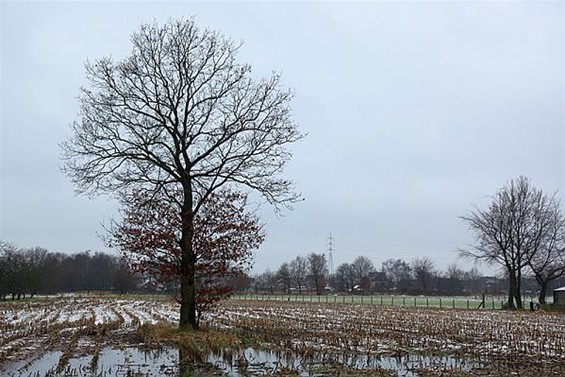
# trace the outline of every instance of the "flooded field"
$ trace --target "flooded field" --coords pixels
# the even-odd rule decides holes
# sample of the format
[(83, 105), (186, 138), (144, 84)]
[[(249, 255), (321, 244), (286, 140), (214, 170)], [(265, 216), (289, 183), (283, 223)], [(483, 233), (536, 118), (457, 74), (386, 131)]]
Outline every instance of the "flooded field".
[(180, 347), (164, 346), (157, 349), (149, 349), (142, 347), (128, 347), (119, 349), (108, 347), (103, 349), (96, 358), (89, 355), (79, 355), (69, 358), (64, 366), (60, 365), (59, 360), (63, 355), (63, 351), (50, 351), (31, 361), (9, 362), (3, 369), (3, 375), (8, 376), (131, 376), (181, 376), (190, 372), (208, 376), (253, 376), (276, 375), (323, 376), (333, 372), (337, 369), (336, 365), (343, 363), (347, 367), (342, 367), (343, 371), (365, 370), (367, 375), (388, 375), (417, 376), (416, 370), (420, 368), (461, 370), (461, 360), (443, 357), (431, 358), (412, 355), (400, 357), (384, 357), (369, 359), (365, 357), (355, 357), (348, 360), (339, 360), (329, 363), (308, 361), (307, 363), (299, 357), (288, 355), (284, 356), (276, 352), (247, 348), (227, 357), (221, 354), (209, 354), (202, 363), (183, 363), (183, 355)]
[[(565, 376), (565, 316), (550, 313), (450, 310), (372, 307), (357, 305), (245, 301), (226, 301), (204, 318), (204, 329), (196, 341), (190, 341), (191, 334), (180, 335), (169, 326), (178, 322), (178, 305), (171, 300), (133, 297), (123, 298), (66, 298), (0, 303), (0, 375), (9, 376), (240, 376), (284, 375), (291, 376), (363, 375), (368, 376), (468, 376), (472, 375), (503, 376), (512, 373), (522, 375)], [(230, 334), (231, 346), (220, 346), (213, 334)]]

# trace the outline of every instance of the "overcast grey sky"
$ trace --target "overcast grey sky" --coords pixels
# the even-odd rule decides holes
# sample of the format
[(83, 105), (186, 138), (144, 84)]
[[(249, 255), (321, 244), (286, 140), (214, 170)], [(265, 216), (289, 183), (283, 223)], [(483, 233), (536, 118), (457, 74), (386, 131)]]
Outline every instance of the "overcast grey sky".
[(250, 63), (257, 78), (281, 71), (284, 84), (297, 93), (292, 105), (295, 120), (308, 137), (294, 147), (294, 157), (286, 172), (307, 200), (278, 220), (269, 207), (261, 211), (268, 235), (256, 258), (256, 271), (275, 270), (282, 263), (309, 252), (326, 252), (329, 232), (335, 237), (334, 265), (351, 261), (358, 255), (368, 256), (378, 268), (387, 258), (431, 257), (441, 269), (456, 260), (456, 249), (467, 245), (473, 240), (458, 216), (467, 213), (474, 205), (485, 206), (498, 188), (521, 174), (531, 178), (534, 185), (564, 200), (565, 184), (565, 80), (564, 1), (446, 2), (114, 2), (1, 2), (1, 70), (0, 239), (25, 247), (40, 245), (52, 251), (71, 252), (106, 249), (96, 234), (103, 232), (100, 223), (117, 216), (117, 204), (102, 197), (95, 200), (74, 196), (74, 187), (60, 171), (59, 143), (70, 134), (69, 124), (76, 118), (78, 87), (85, 84), (84, 61), (110, 55), (117, 60), (130, 52), (129, 36), (141, 23), (193, 16), (200, 26), (222, 31), (236, 41), (244, 40), (238, 61)]

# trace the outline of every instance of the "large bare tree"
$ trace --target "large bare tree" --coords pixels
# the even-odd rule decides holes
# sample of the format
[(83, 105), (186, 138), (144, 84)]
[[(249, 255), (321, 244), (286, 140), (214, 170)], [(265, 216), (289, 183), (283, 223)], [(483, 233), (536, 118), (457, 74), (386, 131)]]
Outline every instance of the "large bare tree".
[(470, 249), (460, 251), (463, 256), (484, 261), (490, 264), (498, 264), (503, 268), (509, 280), (508, 305), (509, 309), (523, 308), (521, 293), (521, 282), (522, 274), (527, 266), (531, 263), (548, 244), (548, 240), (556, 226), (556, 211), (560, 210), (554, 198), (546, 195), (539, 189), (533, 187), (529, 179), (522, 176), (509, 182), (497, 192), (488, 208), (484, 210), (477, 208), (468, 215), (462, 217), (476, 237), (477, 243)]
[(192, 19), (167, 22), (163, 25), (145, 24), (131, 36), (133, 48), (128, 57), (115, 63), (109, 56), (86, 64), (86, 74), (91, 86), (81, 89), (79, 119), (72, 124), (72, 136), (62, 144), (64, 170), (76, 185), (80, 193), (93, 194), (107, 193), (120, 196), (135, 190), (150, 197), (156, 194), (167, 197), (181, 216), (181, 300), (180, 327), (196, 327), (195, 278), (196, 252), (193, 247), (195, 217), (210, 195), (223, 186), (240, 185), (256, 191), (277, 209), (289, 205), (298, 199), (290, 182), (280, 176), (291, 155), (288, 146), (303, 137), (291, 117), (289, 105), (293, 93), (282, 89), (279, 74), (256, 82), (250, 78), (251, 67), (235, 61), (239, 46), (216, 31), (200, 30)]

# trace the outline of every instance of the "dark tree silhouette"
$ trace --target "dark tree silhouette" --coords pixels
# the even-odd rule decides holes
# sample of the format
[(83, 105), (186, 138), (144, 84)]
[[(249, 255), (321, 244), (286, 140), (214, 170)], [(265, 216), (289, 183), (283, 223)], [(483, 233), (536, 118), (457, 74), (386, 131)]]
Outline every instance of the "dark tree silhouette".
[(283, 289), (283, 290), (286, 294), (291, 292), (292, 282), (292, 278), (291, 271), (289, 263), (284, 262), (286, 263), (281, 264), (277, 272), (277, 278), (280, 285), (282, 285)]
[(86, 72), (91, 87), (82, 89), (80, 97), (80, 119), (72, 125), (73, 135), (62, 146), (65, 171), (81, 193), (94, 194), (105, 193), (121, 196), (135, 190), (143, 192), (146, 197), (166, 197), (181, 220), (179, 247), (181, 290), (180, 327), (197, 327), (195, 277), (197, 260), (194, 221), (209, 197), (221, 187), (244, 186), (259, 193), (277, 209), (289, 205), (298, 199), (289, 181), (281, 178), (281, 173), (292, 155), (287, 147), (302, 137), (291, 117), (289, 105), (293, 93), (282, 89), (278, 74), (256, 83), (250, 77), (250, 66), (237, 63), (236, 57), (239, 46), (217, 32), (199, 29), (193, 20), (168, 21), (165, 25), (145, 24), (132, 36), (133, 49), (128, 58), (116, 63), (110, 58), (102, 58), (86, 65)]
[(387, 260), (382, 263), (382, 272), (384, 272), (388, 281), (392, 284), (392, 287), (398, 291), (402, 292), (406, 292), (409, 287), (410, 279), (411, 281), (412, 270), (409, 264), (405, 261), (401, 259), (391, 259), (393, 258)]
[(560, 210), (558, 201), (551, 197), (547, 210), (547, 225), (544, 240), (538, 250), (531, 258), (528, 265), (540, 287), (540, 291), (538, 300), (540, 304), (546, 304), (546, 297), (549, 285), (553, 281), (565, 275), (565, 218)]
[(357, 278), (354, 269), (350, 263), (341, 263), (336, 269), (334, 276), (336, 287), (337, 290), (341, 292), (352, 292)]
[(289, 270), (292, 281), (298, 291), (298, 293), (302, 293), (303, 289), (306, 288), (306, 281), (308, 273), (308, 260), (302, 256), (298, 256), (290, 262), (289, 266)]
[(449, 293), (453, 295), (462, 293), (462, 283), (464, 279), (465, 275), (465, 271), (460, 268), (456, 263), (451, 263), (453, 264), (448, 265), (445, 273), (445, 277), (449, 280)]
[(307, 257), (309, 268), (310, 274), (313, 280), (317, 295), (321, 295), (325, 287), (326, 278), (328, 271), (326, 258), (324, 254), (311, 253)]
[(468, 224), (470, 229), (475, 235), (477, 242), (472, 249), (460, 251), (463, 256), (502, 266), (509, 279), (508, 304), (509, 309), (523, 308), (521, 293), (521, 279), (525, 268), (546, 249), (549, 240), (558, 226), (555, 220), (561, 217), (556, 214), (559, 210), (555, 199), (547, 196), (539, 189), (532, 186), (529, 179), (523, 176), (511, 181), (498, 191), (489, 207), (485, 210), (477, 209), (462, 218)]
[(364, 292), (368, 292), (371, 288), (371, 283), (370, 276), (375, 270), (374, 266), (372, 262), (368, 257), (363, 256), (359, 256), (352, 262), (351, 267), (355, 274), (357, 283), (360, 289)]
[(426, 257), (422, 257), (420, 258), (416, 258), (412, 261), (411, 265), (411, 269), (413, 274), (416, 281), (419, 285), (422, 293), (426, 294), (429, 293), (433, 282), (436, 275), (435, 267), (433, 262), (430, 258)]

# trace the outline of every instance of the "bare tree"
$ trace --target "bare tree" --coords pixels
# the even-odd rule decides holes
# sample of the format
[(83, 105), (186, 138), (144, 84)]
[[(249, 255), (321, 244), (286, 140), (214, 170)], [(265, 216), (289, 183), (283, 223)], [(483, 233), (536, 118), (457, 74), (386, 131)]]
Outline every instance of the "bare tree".
[(446, 278), (449, 279), (450, 286), (448, 291), (452, 294), (457, 294), (461, 292), (462, 288), (462, 283), (465, 276), (465, 272), (455, 263), (448, 265), (445, 274)]
[[(18, 255), (18, 251), (15, 245), (0, 240), (0, 299), (4, 299), (18, 289), (18, 283), (17, 278), (19, 267)], [(15, 298), (14, 294), (11, 298)]]
[(291, 288), (292, 284), (292, 278), (291, 271), (289, 263), (284, 262), (279, 268), (277, 272), (277, 277), (278, 281), (283, 287), (283, 291), (287, 293), (290, 293)]
[(47, 250), (43, 248), (37, 247), (26, 249), (19, 248), (12, 244), (0, 241), (0, 298), (4, 298), (9, 294), (15, 299), (25, 298), (27, 294), (31, 298), (42, 289), (47, 277), (45, 274), (45, 266)]
[(112, 283), (113, 289), (117, 291), (121, 294), (127, 293), (132, 291), (136, 289), (138, 284), (138, 280), (134, 274), (130, 270), (126, 262), (122, 260), (117, 262), (114, 270), (112, 276)]
[(39, 247), (33, 247), (35, 248), (26, 249), (21, 251), (23, 259), (23, 269), (21, 272), (23, 279), (25, 292), (29, 293), (31, 298), (41, 290), (45, 284), (46, 278), (45, 274), (46, 259), (48, 251), (46, 249)]
[(424, 294), (429, 293), (435, 277), (437, 275), (433, 261), (427, 257), (421, 257), (413, 260), (411, 264), (412, 270), (415, 280), (419, 283), (420, 287)]
[(384, 272), (388, 281), (392, 284), (393, 288), (401, 292), (405, 292), (408, 288), (409, 283), (411, 278), (411, 268), (409, 264), (405, 261), (401, 259), (388, 259), (382, 263), (382, 272)]
[(529, 262), (529, 266), (536, 280), (540, 286), (539, 301), (540, 304), (545, 304), (547, 292), (549, 286), (551, 282), (565, 275), (565, 219), (561, 212), (557, 201), (554, 200), (550, 203), (547, 215), (548, 217), (548, 224), (547, 235), (542, 245), (532, 257)]
[(181, 217), (181, 290), (180, 327), (197, 327), (195, 292), (195, 266), (198, 258), (193, 246), (194, 230), (193, 221), (208, 197), (222, 186), (240, 185), (256, 191), (277, 209), (289, 205), (298, 199), (290, 182), (280, 176), (291, 155), (287, 147), (302, 137), (291, 117), (289, 105), (293, 93), (281, 89), (280, 77), (276, 75), (256, 83), (250, 77), (250, 66), (236, 63), (236, 57), (239, 46), (217, 32), (199, 29), (193, 20), (170, 21), (164, 25), (144, 24), (131, 38), (133, 49), (129, 57), (116, 63), (110, 58), (103, 58), (86, 64), (86, 73), (91, 88), (82, 88), (80, 96), (80, 119), (72, 125), (73, 135), (62, 146), (65, 171), (81, 193), (92, 194), (106, 193), (123, 197), (135, 190), (145, 192), (148, 198), (158, 194), (168, 198)]
[(467, 289), (469, 293), (476, 295), (481, 293), (482, 284), (481, 283), (481, 275), (477, 267), (475, 266), (469, 270), (464, 272), (464, 278), (467, 282)]
[(316, 295), (321, 295), (323, 290), (325, 287), (325, 282), (326, 276), (328, 272), (327, 263), (325, 255), (322, 253), (320, 254), (312, 253), (307, 256), (309, 265), (310, 273), (312, 277), (316, 291)]
[(347, 263), (341, 263), (337, 268), (335, 272), (335, 277), (334, 275), (337, 290), (343, 292), (351, 292), (355, 284), (356, 278), (355, 272), (353, 269), (351, 264)]
[(555, 199), (547, 196), (540, 190), (532, 186), (528, 178), (522, 176), (515, 180), (512, 180), (496, 193), (491, 204), (486, 210), (476, 209), (468, 215), (462, 217), (476, 237), (477, 243), (469, 250), (462, 250), (461, 255), (492, 264), (497, 264), (504, 268), (509, 280), (508, 295), (508, 305), (509, 309), (523, 308), (521, 293), (521, 280), (524, 269), (530, 264), (532, 260), (545, 246), (555, 227), (555, 213), (558, 209)]
[(260, 274), (256, 277), (256, 287), (264, 291), (268, 291), (271, 294), (273, 294), (277, 286), (277, 274), (268, 269), (264, 272)]
[(289, 263), (290, 275), (293, 282), (298, 290), (299, 293), (302, 293), (302, 289), (306, 287), (306, 280), (308, 272), (308, 263), (307, 259), (301, 256), (298, 256), (293, 260)]
[(357, 282), (362, 290), (365, 292), (369, 291), (371, 287), (370, 275), (375, 271), (374, 265), (370, 259), (364, 256), (360, 256), (355, 259), (351, 265), (351, 267), (355, 274)]

